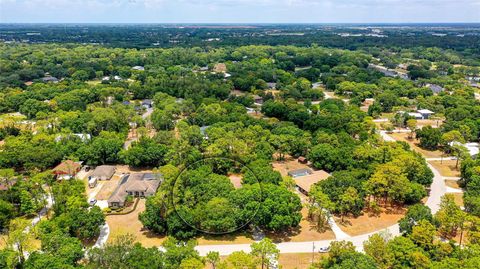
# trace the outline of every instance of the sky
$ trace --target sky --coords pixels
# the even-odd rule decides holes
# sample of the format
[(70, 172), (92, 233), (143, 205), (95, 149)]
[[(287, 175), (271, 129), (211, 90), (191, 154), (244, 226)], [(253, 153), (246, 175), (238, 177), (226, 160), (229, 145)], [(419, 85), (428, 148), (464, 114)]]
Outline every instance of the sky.
[(480, 0), (109, 0), (0, 0), (0, 23), (413, 23), (458, 22), (480, 22)]

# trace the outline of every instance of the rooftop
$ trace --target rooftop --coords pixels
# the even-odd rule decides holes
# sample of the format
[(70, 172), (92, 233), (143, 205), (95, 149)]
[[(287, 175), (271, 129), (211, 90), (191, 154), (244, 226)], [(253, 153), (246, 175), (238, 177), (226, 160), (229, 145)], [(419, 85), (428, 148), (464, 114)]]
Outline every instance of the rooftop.
[(306, 175), (297, 177), (295, 179), (296, 185), (303, 190), (307, 192), (309, 192), (312, 186), (320, 181), (327, 179), (331, 175), (326, 172), (327, 171), (320, 170), (316, 171), (315, 171), (311, 174)]

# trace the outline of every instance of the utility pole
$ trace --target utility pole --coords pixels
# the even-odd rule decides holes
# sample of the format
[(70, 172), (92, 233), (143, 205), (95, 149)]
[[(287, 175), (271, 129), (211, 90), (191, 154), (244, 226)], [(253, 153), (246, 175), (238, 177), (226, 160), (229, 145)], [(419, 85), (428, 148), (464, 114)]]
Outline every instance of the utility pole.
[(314, 262), (315, 247), (315, 243), (313, 241), (312, 243), (312, 259), (311, 264), (315, 263)]

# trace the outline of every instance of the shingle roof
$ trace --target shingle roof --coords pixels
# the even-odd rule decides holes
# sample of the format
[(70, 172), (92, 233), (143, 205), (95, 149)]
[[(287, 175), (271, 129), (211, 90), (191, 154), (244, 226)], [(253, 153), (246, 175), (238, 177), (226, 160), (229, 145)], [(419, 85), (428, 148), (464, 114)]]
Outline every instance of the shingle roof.
[(115, 172), (115, 166), (105, 165), (99, 165), (101, 166), (97, 166), (93, 172), (92, 171), (91, 177), (104, 177), (108, 178), (112, 177)]
[(58, 175), (62, 174), (73, 175), (79, 170), (81, 166), (81, 162), (75, 162), (71, 160), (67, 160), (62, 162), (54, 168), (52, 170), (53, 173)]
[(315, 171), (311, 174), (303, 176), (296, 177), (295, 180), (297, 186), (307, 192), (309, 192), (311, 188), (314, 184), (327, 178), (331, 175), (322, 170), (318, 170), (320, 171)]

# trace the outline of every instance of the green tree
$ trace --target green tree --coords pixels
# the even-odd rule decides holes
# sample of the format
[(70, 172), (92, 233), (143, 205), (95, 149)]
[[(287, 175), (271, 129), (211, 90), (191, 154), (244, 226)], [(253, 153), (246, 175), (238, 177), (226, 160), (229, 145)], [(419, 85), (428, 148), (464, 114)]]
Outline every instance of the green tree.
[(261, 242), (251, 244), (251, 255), (258, 258), (263, 269), (263, 268), (267, 268), (268, 269), (272, 261), (278, 261), (279, 253), (279, 251), (277, 247), (270, 239), (266, 238), (265, 238), (260, 241)]

